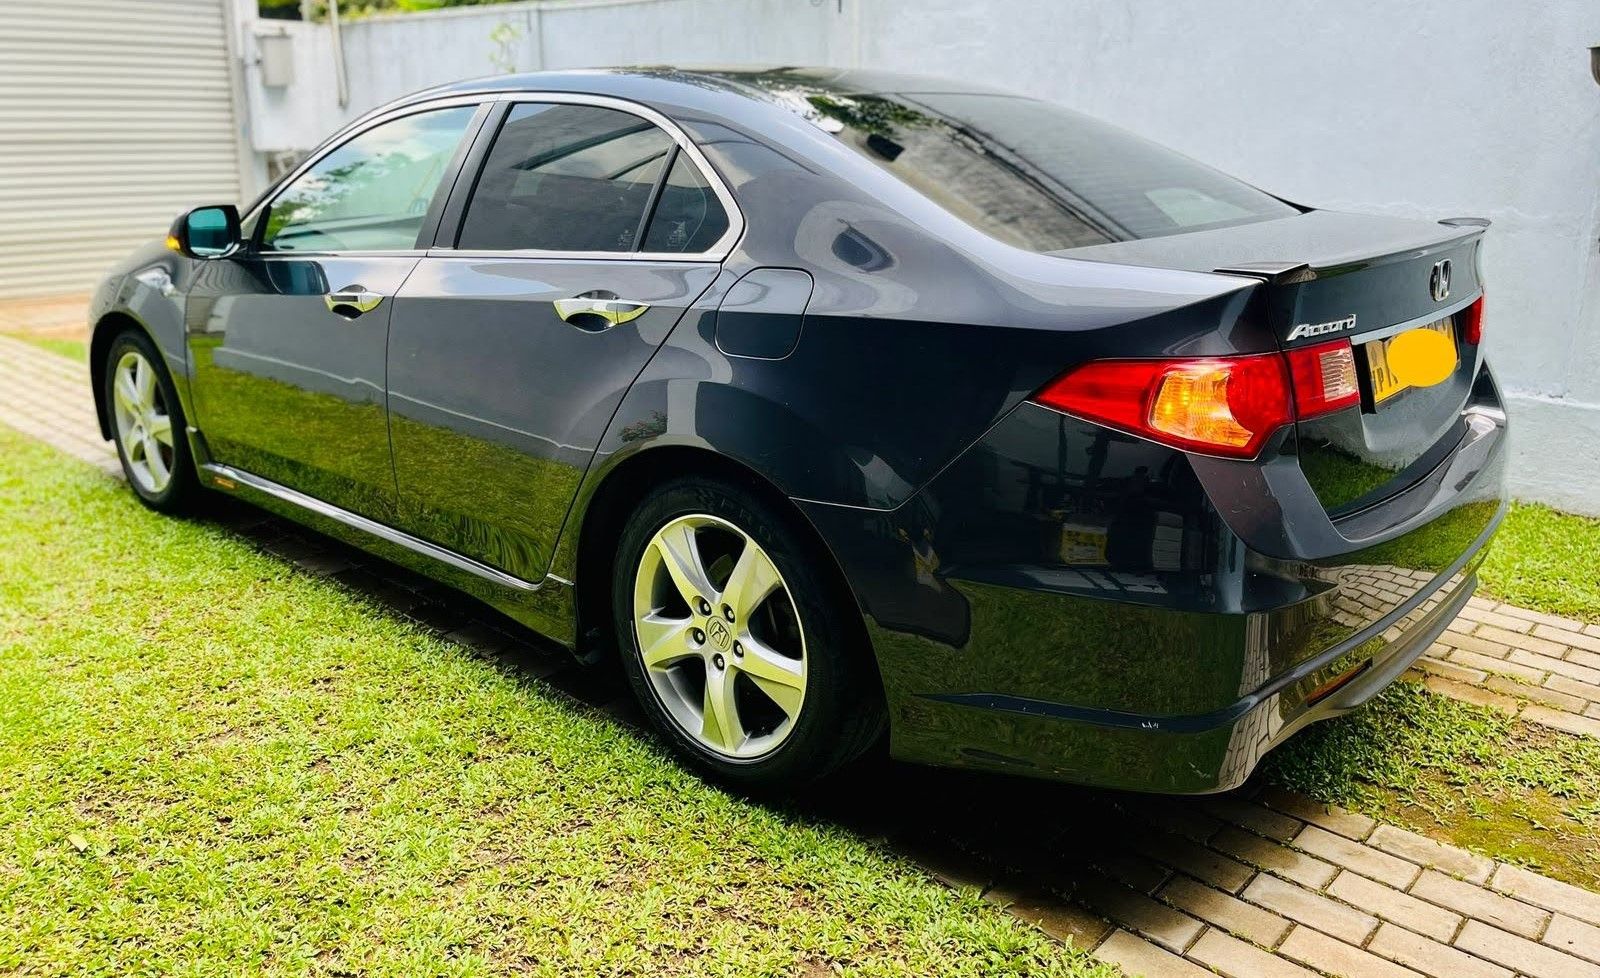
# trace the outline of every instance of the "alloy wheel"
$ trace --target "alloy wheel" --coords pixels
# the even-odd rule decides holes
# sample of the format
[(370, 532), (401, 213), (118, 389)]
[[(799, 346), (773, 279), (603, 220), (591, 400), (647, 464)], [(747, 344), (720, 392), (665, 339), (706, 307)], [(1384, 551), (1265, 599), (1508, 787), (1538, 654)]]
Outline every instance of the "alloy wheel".
[(633, 618), (636, 646), (652, 690), (677, 728), (704, 748), (722, 756), (745, 760), (771, 753), (791, 735), (805, 700), (807, 668), (804, 634), (792, 595), (770, 556), (750, 535), (726, 520), (711, 515), (695, 514), (673, 518), (658, 530), (645, 547), (635, 575)]
[(146, 493), (154, 495), (163, 492), (171, 480), (175, 458), (172, 423), (154, 366), (137, 350), (129, 350), (122, 355), (115, 368), (112, 385), (114, 412), (118, 438), (126, 457), (131, 476)]

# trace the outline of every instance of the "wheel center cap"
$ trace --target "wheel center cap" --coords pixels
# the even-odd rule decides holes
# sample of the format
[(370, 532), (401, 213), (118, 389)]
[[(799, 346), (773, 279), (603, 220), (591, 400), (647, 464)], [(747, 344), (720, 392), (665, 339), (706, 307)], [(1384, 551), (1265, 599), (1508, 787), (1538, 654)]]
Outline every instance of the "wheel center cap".
[(731, 649), (733, 638), (732, 631), (721, 619), (713, 618), (706, 625), (707, 638), (713, 647), (725, 652)]

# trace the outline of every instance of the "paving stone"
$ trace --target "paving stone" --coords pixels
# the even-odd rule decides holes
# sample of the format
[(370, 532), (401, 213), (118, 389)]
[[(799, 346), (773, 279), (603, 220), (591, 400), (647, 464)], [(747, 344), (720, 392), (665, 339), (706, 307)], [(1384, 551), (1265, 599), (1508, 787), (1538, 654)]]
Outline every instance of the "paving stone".
[(1454, 944), (1457, 948), (1514, 970), (1531, 978), (1600, 978), (1600, 966), (1552, 948), (1474, 920), (1469, 920)]
[(1001, 884), (984, 893), (984, 899), (1001, 906), (1009, 913), (1034, 925), (1059, 940), (1066, 940), (1081, 948), (1092, 949), (1113, 929), (1110, 924), (1080, 907), (1064, 901), (1039, 888), (1024, 884)]
[(1564, 656), (1565, 660), (1593, 669), (1600, 669), (1600, 653), (1590, 651), (1582, 649), (1569, 648)]
[[(1263, 792), (1263, 799), (1274, 808), (1309, 823), (1356, 841), (1365, 840), (1377, 824), (1374, 819), (1306, 798), (1279, 788), (1269, 788)], [(1298, 832), (1298, 827), (1296, 832), (1275, 836), (1284, 841), (1290, 841)]]
[(1478, 883), (1487, 882), (1496, 867), (1493, 861), (1476, 854), (1394, 826), (1380, 824), (1368, 840), (1368, 844), (1391, 854), (1421, 865), (1438, 869), (1450, 875)]
[(1128, 932), (1117, 930), (1093, 951), (1095, 957), (1116, 965), (1133, 978), (1216, 978), (1213, 972), (1153, 945)]
[(1379, 957), (1306, 927), (1296, 927), (1279, 948), (1280, 953), (1326, 973), (1344, 978), (1418, 978), (1419, 973)]
[(1542, 938), (1543, 943), (1591, 962), (1600, 963), (1600, 927), (1578, 921), (1557, 913)]
[[(1300, 819), (1257, 803), (1232, 795), (1219, 795), (1206, 798), (1203, 803), (1208, 811), (1227, 822), (1279, 841), (1289, 841), (1303, 828)], [(1284, 798), (1299, 798), (1283, 792)]]
[[(1447, 661), (1430, 657), (1422, 657), (1416, 661), (1415, 668), (1458, 682), (1469, 684), (1481, 683), (1488, 677), (1485, 672), (1460, 665)], [(1449, 654), (1455, 650), (1444, 649), (1441, 653)]]
[(1431, 691), (1473, 704), (1492, 707), (1514, 715), (1520, 711), (1520, 705), (1515, 698), (1477, 686), (1456, 682), (1437, 676), (1430, 675), (1425, 678), (1424, 686)]
[(1532, 635), (1571, 647), (1575, 647), (1600, 654), (1600, 637), (1585, 635), (1581, 632), (1581, 623), (1570, 622), (1571, 627), (1556, 627), (1543, 623), (1534, 625)]
[(1433, 978), (1511, 978), (1511, 972), (1504, 968), (1410, 931), (1391, 923), (1384, 923), (1368, 945), (1368, 950), (1372, 953), (1421, 972)]
[(1421, 871), (1418, 866), (1405, 860), (1335, 834), (1314, 825), (1308, 825), (1294, 840), (1293, 844), (1297, 847), (1345, 868), (1401, 889), (1408, 888)]
[(1257, 945), (1272, 947), (1286, 934), (1292, 924), (1286, 919), (1187, 877), (1177, 876), (1157, 893), (1159, 898), (1191, 914), (1216, 928), (1244, 938)]
[(1447, 942), (1453, 938), (1463, 921), (1462, 917), (1428, 902), (1401, 892), (1346, 870), (1341, 872), (1328, 889), (1326, 893), (1366, 912), (1440, 941)]
[(1458, 617), (1476, 623), (1493, 625), (1512, 632), (1531, 631), (1533, 623), (1487, 609), (1483, 606), (1469, 601), (1468, 605), (1461, 610)]
[[(1510, 646), (1515, 650), (1531, 652), (1543, 655), (1558, 657), (1567, 649), (1562, 644), (1488, 624), (1481, 624), (1474, 631), (1474, 636)], [(1529, 623), (1522, 622), (1531, 631), (1533, 626)]]
[(1587, 667), (1562, 658), (1545, 655), (1522, 649), (1514, 649), (1508, 658), (1511, 661), (1541, 669), (1593, 685), (1600, 685), (1600, 670)]
[(1441, 637), (1440, 642), (1454, 649), (1464, 650), (1494, 658), (1503, 658), (1510, 653), (1512, 647), (1502, 643), (1494, 642), (1478, 636), (1468, 635), (1447, 631)]
[(1511, 895), (1526, 903), (1556, 911), (1591, 924), (1600, 924), (1600, 895), (1573, 885), (1545, 877), (1519, 867), (1500, 864), (1489, 884), (1494, 889)]
[(1554, 690), (1592, 701), (1600, 701), (1600, 685), (1586, 683), (1560, 674), (1552, 674), (1544, 680), (1543, 685)]
[(1499, 614), (1547, 625), (1559, 630), (1574, 632), (1581, 632), (1584, 623), (1573, 619), (1520, 607), (1510, 604), (1503, 603), (1495, 606), (1492, 610)]
[(1229, 857), (1214, 851), (1197, 842), (1164, 833), (1151, 833), (1138, 836), (1134, 842), (1144, 854), (1215, 887), (1231, 893), (1238, 893), (1255, 873), (1253, 869)]
[(1585, 699), (1568, 695), (1551, 689), (1543, 685), (1532, 684), (1500, 676), (1490, 676), (1482, 683), (1485, 687), (1529, 703), (1536, 703), (1566, 713), (1580, 715), (1587, 704)]
[(1409, 891), (1413, 895), (1450, 910), (1526, 937), (1537, 938), (1543, 931), (1551, 915), (1545, 911), (1472, 884), (1457, 880), (1433, 870), (1426, 870)]
[(1205, 932), (1191, 950), (1189, 956), (1228, 978), (1318, 978), (1314, 973), (1250, 944), (1212, 929)]
[(1180, 954), (1201, 932), (1203, 925), (1197, 920), (1118, 883), (1093, 874), (1086, 874), (1077, 881), (1073, 897), (1091, 910)]
[(1477, 670), (1481, 670), (1490, 673), (1513, 677), (1537, 684), (1549, 674), (1548, 670), (1540, 669), (1462, 649), (1456, 649), (1451, 652), (1448, 658), (1451, 662)]
[(1578, 735), (1600, 738), (1600, 720), (1578, 715), (1537, 704), (1532, 704), (1523, 709), (1522, 715), (1524, 719)]
[(1291, 920), (1359, 945), (1374, 932), (1378, 924), (1376, 918), (1324, 896), (1268, 875), (1257, 876), (1242, 894), (1246, 900), (1273, 911)]
[(1338, 872), (1336, 867), (1275, 842), (1230, 826), (1220, 831), (1209, 843), (1218, 850), (1313, 890), (1319, 890), (1330, 882)]

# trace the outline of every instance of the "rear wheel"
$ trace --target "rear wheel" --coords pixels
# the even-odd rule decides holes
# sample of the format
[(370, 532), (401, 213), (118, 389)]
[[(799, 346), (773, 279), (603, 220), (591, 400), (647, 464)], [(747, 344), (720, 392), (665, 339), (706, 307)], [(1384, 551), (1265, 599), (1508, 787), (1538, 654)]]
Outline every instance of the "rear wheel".
[(130, 487), (144, 504), (162, 512), (177, 512), (189, 506), (199, 488), (185, 434), (184, 416), (169, 374), (161, 363), (160, 355), (146, 336), (130, 330), (116, 337), (111, 344), (103, 380), (114, 440)]
[(613, 579), (614, 618), (626, 674), (647, 715), (682, 757), (719, 780), (755, 789), (794, 790), (826, 774), (867, 748), (881, 729), (881, 695), (852, 608), (842, 606), (815, 565), (815, 555), (782, 514), (738, 485), (693, 478), (667, 483), (646, 497), (624, 527)]

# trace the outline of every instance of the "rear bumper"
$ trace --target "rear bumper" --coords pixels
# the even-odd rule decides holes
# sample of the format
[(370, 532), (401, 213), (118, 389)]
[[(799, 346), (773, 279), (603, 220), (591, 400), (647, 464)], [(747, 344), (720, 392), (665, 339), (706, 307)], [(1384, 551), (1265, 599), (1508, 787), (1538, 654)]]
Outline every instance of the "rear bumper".
[[(890, 708), (892, 753), (911, 762), (983, 768), (1129, 790), (1181, 793), (1224, 791), (1243, 782), (1264, 754), (1304, 725), (1359, 707), (1401, 674), (1455, 617), (1472, 592), (1483, 552), (1504, 513), (1505, 424), (1498, 411), (1488, 411), (1435, 474), (1390, 504), (1399, 516), (1383, 531), (1370, 513), (1318, 529), (1314, 538), (1262, 540), (1263, 508), (1293, 504), (1258, 477), (1259, 468), (1196, 465), (1176, 452), (1025, 404), (902, 508), (886, 513), (809, 504), (803, 507), (835, 552), (865, 612)], [(1269, 478), (1293, 478), (1287, 466)]]

